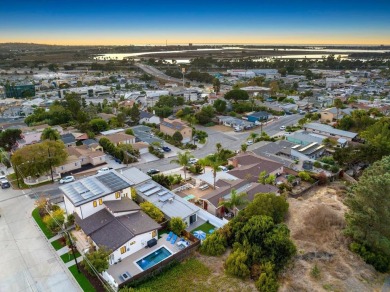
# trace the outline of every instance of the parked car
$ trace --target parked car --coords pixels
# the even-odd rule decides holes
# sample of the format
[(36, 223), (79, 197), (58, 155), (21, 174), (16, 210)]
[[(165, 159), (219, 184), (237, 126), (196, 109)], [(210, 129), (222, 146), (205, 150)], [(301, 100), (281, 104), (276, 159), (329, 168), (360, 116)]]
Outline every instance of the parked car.
[(219, 166), (219, 169), (224, 172), (227, 172), (228, 170), (228, 168), (224, 166)]
[(100, 173), (106, 172), (114, 168), (110, 167), (104, 167), (102, 168), (97, 171), (97, 174)]
[(160, 173), (161, 172), (157, 169), (149, 169), (147, 172), (148, 175), (152, 175)]
[(248, 140), (246, 143), (247, 146), (249, 146), (253, 144), (253, 140)]
[(281, 125), (280, 130), (285, 130), (286, 128), (286, 126), (282, 126)]
[(168, 152), (172, 151), (171, 150), (169, 147), (165, 146), (161, 148), (164, 150), (162, 151)]
[(118, 162), (116, 163), (120, 164), (123, 162), (118, 158), (113, 159), (116, 161), (114, 162)]
[(4, 179), (0, 181), (1, 185), (2, 190), (3, 189), (10, 188), (10, 182), (9, 184), (8, 180)]
[(161, 152), (159, 153), (164, 153), (165, 151), (161, 148), (157, 148), (157, 151)]
[(194, 164), (198, 162), (198, 159), (196, 158), (190, 158), (189, 163), (190, 164)]
[(74, 176), (67, 176), (65, 177), (60, 180), (60, 184), (68, 183), (71, 182), (75, 181), (75, 180)]

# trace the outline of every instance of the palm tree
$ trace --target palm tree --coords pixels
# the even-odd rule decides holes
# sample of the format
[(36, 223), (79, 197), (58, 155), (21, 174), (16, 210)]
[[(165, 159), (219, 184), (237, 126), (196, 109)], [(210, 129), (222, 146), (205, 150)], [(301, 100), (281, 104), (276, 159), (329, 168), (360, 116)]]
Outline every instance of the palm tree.
[(239, 207), (244, 205), (248, 203), (248, 200), (246, 199), (247, 195), (246, 193), (239, 193), (239, 195), (235, 189), (234, 188), (231, 192), (231, 195), (229, 199), (228, 200), (224, 200), (219, 203), (219, 206), (222, 206), (233, 211), (234, 217), (236, 214), (236, 207)]
[(197, 162), (197, 165), (198, 163), (201, 167), (202, 166), (204, 174), (205, 172), (205, 167), (209, 165), (209, 163), (207, 159), (205, 158), (201, 158), (203, 159), (199, 159)]
[(222, 161), (220, 160), (218, 155), (213, 155), (206, 158), (208, 164), (211, 168), (213, 172), (213, 177), (214, 181), (213, 186), (214, 190), (216, 187), (216, 174), (219, 169), (219, 168), (222, 164)]
[(184, 167), (184, 172), (185, 180), (186, 182), (186, 174), (187, 170), (186, 168), (189, 163), (190, 159), (194, 157), (189, 151), (184, 151), (186, 152), (179, 152), (177, 156), (177, 159), (169, 161), (171, 162), (169, 163), (174, 163)]
[(337, 98), (334, 101), (334, 106), (336, 107), (337, 111), (336, 116), (336, 120), (338, 120), (339, 114), (339, 110), (343, 107), (343, 103), (341, 99)]
[(248, 140), (253, 140), (251, 141), (255, 142), (255, 140), (259, 134), (255, 133), (256, 132), (251, 132), (247, 139)]
[(41, 135), (41, 140), (51, 140), (56, 141), (60, 139), (60, 134), (57, 130), (50, 127), (44, 129)]
[(217, 153), (219, 153), (221, 151), (222, 147), (221, 143), (216, 143)]

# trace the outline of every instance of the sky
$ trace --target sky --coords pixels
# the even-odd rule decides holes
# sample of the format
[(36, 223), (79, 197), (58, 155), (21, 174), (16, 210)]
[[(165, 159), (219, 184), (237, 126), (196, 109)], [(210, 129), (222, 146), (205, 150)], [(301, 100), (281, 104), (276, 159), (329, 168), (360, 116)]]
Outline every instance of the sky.
[(34, 0), (24, 1), (14, 0), (2, 2), (0, 10), (0, 42), (20, 42), (71, 45), (126, 45), (201, 44), (315, 44), (390, 45), (390, 0), (354, 1), (344, 0), (273, 0), (241, 1), (199, 0), (195, 1), (115, 0), (107, 1), (95, 0), (70, 0), (60, 1)]

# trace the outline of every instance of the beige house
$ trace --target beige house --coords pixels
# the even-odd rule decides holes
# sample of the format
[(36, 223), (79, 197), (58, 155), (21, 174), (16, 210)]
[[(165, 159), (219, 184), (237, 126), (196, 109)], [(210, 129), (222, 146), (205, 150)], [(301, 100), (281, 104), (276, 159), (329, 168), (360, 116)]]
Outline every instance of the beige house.
[(330, 123), (334, 121), (336, 121), (346, 115), (350, 115), (353, 109), (349, 108), (343, 109), (339, 109), (337, 114), (337, 108), (335, 107), (331, 107), (333, 108), (326, 109), (320, 112), (321, 117), (320, 120), (321, 123)]
[(181, 133), (183, 137), (182, 143), (187, 143), (191, 141), (192, 137), (192, 128), (188, 126), (180, 119), (172, 119), (174, 120), (168, 119), (163, 119), (163, 120), (160, 125), (160, 131), (167, 135), (172, 136), (177, 131)]
[(134, 144), (135, 142), (135, 138), (133, 135), (129, 135), (124, 133), (116, 133), (112, 134), (98, 137), (101, 139), (103, 137), (108, 139), (116, 146), (118, 146), (122, 144)]
[(54, 168), (54, 172), (59, 174), (73, 171), (74, 170), (81, 168), (81, 161), (78, 157), (74, 155), (69, 155), (71, 156), (68, 156), (66, 161), (61, 165)]

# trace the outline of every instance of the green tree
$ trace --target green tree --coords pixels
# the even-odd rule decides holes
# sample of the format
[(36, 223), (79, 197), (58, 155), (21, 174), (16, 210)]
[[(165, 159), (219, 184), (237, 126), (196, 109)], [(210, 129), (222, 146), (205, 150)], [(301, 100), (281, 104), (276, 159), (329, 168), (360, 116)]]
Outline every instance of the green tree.
[[(103, 246), (101, 246), (95, 251), (93, 251), (85, 254), (85, 256), (88, 260), (88, 262), (87, 263), (84, 259), (81, 263), (84, 268), (89, 274), (94, 275), (95, 275), (95, 270), (99, 273), (101, 273), (109, 268), (109, 256), (112, 252), (112, 251)], [(92, 265), (94, 269), (91, 268), (90, 264)]]
[(170, 230), (171, 230), (176, 234), (179, 236), (180, 236), (183, 230), (187, 227), (185, 223), (182, 219), (183, 218), (177, 217), (172, 217), (168, 225)]
[(386, 156), (381, 160), (376, 162), (371, 166), (365, 170), (358, 183), (354, 185), (345, 202), (350, 209), (346, 214), (347, 227), (346, 228), (346, 234), (350, 235), (354, 240), (370, 248), (372, 252), (382, 254), (390, 259), (390, 231), (389, 227), (390, 221), (390, 156)]
[(283, 221), (287, 213), (289, 205), (285, 198), (281, 196), (277, 196), (272, 193), (260, 193), (256, 194), (252, 202), (247, 205), (245, 209), (245, 216), (249, 217), (257, 215), (263, 215), (270, 216), (276, 224), (277, 224)]
[(247, 195), (246, 193), (236, 193), (238, 192), (234, 189), (232, 189), (229, 199), (221, 201), (218, 206), (222, 206), (228, 209), (233, 211), (233, 212), (235, 216), (237, 212), (236, 208), (244, 206), (248, 203), (248, 200), (246, 199)]
[[(214, 190), (216, 187), (216, 179), (217, 173), (220, 169), (220, 167), (223, 163), (223, 162), (220, 155), (211, 155), (206, 157), (207, 165), (210, 166), (213, 172), (213, 181), (214, 181), (213, 186)], [(219, 154), (221, 154), (220, 152)]]
[(203, 254), (210, 256), (219, 256), (223, 254), (226, 250), (227, 246), (227, 243), (223, 236), (219, 233), (219, 229), (217, 231), (206, 237), (206, 238), (202, 243), (200, 247), (200, 252)]
[(271, 175), (267, 174), (267, 172), (266, 171), (262, 171), (259, 175), (258, 182), (265, 185), (266, 184), (271, 184), (271, 185), (275, 184), (276, 178), (276, 176), (272, 174)]
[(156, 222), (161, 223), (164, 219), (164, 215), (161, 211), (161, 210), (156, 207), (155, 205), (150, 202), (144, 201), (146, 202), (140, 203), (140, 205), (141, 209), (150, 217), (156, 221)]
[(54, 211), (53, 211), (49, 214), (45, 216), (44, 215), (43, 221), (51, 231), (55, 232), (61, 229), (63, 224), (65, 220), (64, 211), (61, 209), (59, 208)]
[(215, 93), (219, 93), (220, 91), (221, 84), (219, 79), (218, 78), (214, 78), (213, 81), (213, 88)]
[(15, 171), (21, 174), (25, 177), (31, 176), (36, 177), (45, 174), (52, 169), (52, 167), (58, 166), (65, 162), (68, 156), (64, 143), (61, 141), (54, 141), (46, 140), (40, 143), (24, 146), (24, 147), (15, 151), (12, 156), (11, 160), (14, 167)]
[(232, 100), (236, 102), (239, 100), (248, 100), (249, 98), (249, 96), (247, 92), (243, 90), (239, 89), (233, 89), (225, 94), (224, 98), (228, 100)]
[(241, 144), (241, 150), (244, 152), (246, 152), (248, 147), (248, 145), (246, 144)]
[(173, 140), (177, 142), (177, 143), (181, 143), (182, 139), (183, 141), (183, 137), (182, 135), (179, 131), (175, 131), (175, 132), (172, 136)]
[(152, 176), (153, 181), (157, 182), (159, 184), (168, 189), (172, 189), (171, 188), (172, 185), (170, 180), (169, 177), (163, 174), (157, 174)]
[(226, 105), (226, 101), (219, 99), (217, 99), (213, 104), (213, 105), (215, 109), (218, 113), (222, 113), (225, 112), (227, 104)]
[(338, 120), (339, 114), (339, 110), (343, 108), (343, 103), (341, 99), (337, 98), (334, 101), (334, 106), (336, 107), (337, 111), (336, 116), (336, 120)]
[(225, 268), (227, 273), (234, 276), (245, 279), (249, 276), (250, 272), (250, 271), (246, 263), (246, 262), (248, 258), (247, 254), (242, 250), (241, 249), (237, 249), (230, 254), (225, 263)]
[(178, 152), (177, 157), (177, 159), (171, 160), (170, 163), (174, 163), (179, 165), (183, 167), (184, 174), (185, 180), (186, 182), (186, 177), (187, 169), (186, 169), (189, 163), (190, 159), (194, 157), (189, 151), (184, 151), (186, 152)]
[(247, 140), (251, 140), (251, 141), (255, 142), (255, 140), (258, 136), (260, 134), (253, 132), (251, 132), (247, 139)]
[(390, 118), (382, 118), (376, 122), (361, 133), (361, 137), (366, 140), (366, 142), (373, 152), (371, 152), (370, 163), (376, 160), (380, 160), (383, 156), (390, 155)]
[(21, 137), (22, 131), (19, 129), (7, 129), (0, 132), (0, 148), (2, 148), (7, 151), (10, 151), (16, 144), (18, 140), (22, 139), (22, 135)]
[(277, 292), (279, 287), (276, 275), (274, 271), (273, 263), (267, 262), (265, 264), (261, 265), (261, 273), (258, 280), (257, 280), (255, 284), (257, 289), (261, 292)]
[(203, 125), (209, 123), (214, 118), (215, 114), (214, 108), (211, 106), (203, 106), (201, 110), (195, 114), (195, 116), (199, 123)]
[(134, 133), (132, 129), (130, 128), (128, 129), (127, 130), (126, 128), (125, 133), (129, 135), (133, 135), (134, 137)]
[(129, 115), (132, 121), (136, 124), (138, 124), (140, 119), (140, 112), (137, 104), (135, 102), (133, 106), (130, 110), (129, 113)]
[(89, 122), (89, 126), (90, 126), (92, 131), (97, 134), (98, 133), (108, 130), (109, 127), (107, 122), (105, 120), (98, 118), (94, 119), (93, 119)]
[(305, 171), (300, 171), (298, 174), (299, 177), (304, 181), (308, 182), (312, 181), (312, 179), (309, 173)]
[(44, 129), (41, 135), (41, 140), (51, 140), (56, 141), (60, 139), (60, 134), (57, 130), (50, 127)]

